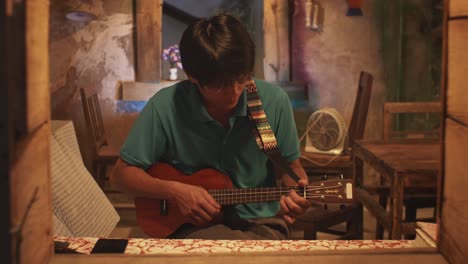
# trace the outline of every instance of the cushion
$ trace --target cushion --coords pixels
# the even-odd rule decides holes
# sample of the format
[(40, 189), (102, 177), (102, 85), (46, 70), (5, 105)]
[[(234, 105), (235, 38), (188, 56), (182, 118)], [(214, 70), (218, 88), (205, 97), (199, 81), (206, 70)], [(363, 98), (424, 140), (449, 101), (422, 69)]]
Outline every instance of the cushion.
[[(74, 236), (80, 236), (105, 237), (109, 235), (120, 219), (118, 214), (104, 193), (84, 165), (81, 156), (75, 134), (73, 125), (71, 121), (52, 121), (51, 150), (52, 199), (54, 215), (69, 229)], [(59, 232), (59, 226), (56, 226), (55, 233)]]

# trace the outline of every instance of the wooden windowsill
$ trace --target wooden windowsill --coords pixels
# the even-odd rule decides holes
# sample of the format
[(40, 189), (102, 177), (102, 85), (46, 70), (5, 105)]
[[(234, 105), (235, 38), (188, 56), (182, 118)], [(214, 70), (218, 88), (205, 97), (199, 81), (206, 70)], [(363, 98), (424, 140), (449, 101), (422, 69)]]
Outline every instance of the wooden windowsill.
[(181, 80), (172, 81), (164, 80), (163, 81), (156, 83), (143, 82), (127, 81), (118, 81), (117, 85), (117, 89), (119, 96), (118, 100), (129, 101), (147, 101), (156, 93), (160, 90), (181, 81)]
[(432, 249), (410, 249), (388, 250), (382, 249), (377, 251), (363, 250), (358, 249), (354, 250), (327, 251), (309, 252), (280, 252), (248, 253), (250, 252), (231, 254), (227, 253), (209, 254), (194, 254), (184, 255), (178, 254), (169, 256), (160, 254), (150, 255), (97, 254), (96, 255), (68, 254), (56, 254), (50, 263), (52, 264), (69, 263), (74, 263), (78, 264), (83, 263), (89, 264), (100, 263), (111, 263), (120, 264), (138, 263), (142, 264), (157, 263), (168, 263), (172, 264), (181, 263), (187, 264), (204, 263), (208, 264), (221, 263), (229, 264), (240, 263), (250, 264), (263, 263), (309, 263), (322, 264), (357, 263), (367, 264), (376, 263), (384, 264), (397, 263), (417, 263), (446, 264), (447, 262), (441, 254)]

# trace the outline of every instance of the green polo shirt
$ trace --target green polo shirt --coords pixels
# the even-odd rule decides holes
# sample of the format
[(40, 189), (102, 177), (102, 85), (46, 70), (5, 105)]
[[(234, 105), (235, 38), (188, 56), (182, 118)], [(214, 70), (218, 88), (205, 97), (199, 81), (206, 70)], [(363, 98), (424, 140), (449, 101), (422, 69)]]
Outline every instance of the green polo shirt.
[[(228, 175), (236, 188), (254, 188), (275, 186), (275, 177), (273, 169), (266, 155), (261, 151), (256, 143), (247, 111), (247, 96), (245, 90), (240, 98), (233, 115), (230, 119), (230, 128), (226, 129), (218, 122), (212, 119), (203, 105), (201, 96), (197, 88), (190, 81), (182, 81), (172, 86), (162, 89), (151, 98), (143, 109), (131, 130), (121, 150), (121, 158), (128, 163), (145, 169), (157, 162), (168, 162), (185, 172), (190, 174), (204, 168), (214, 168)], [(277, 139), (281, 153), (289, 162), (298, 159), (300, 154), (298, 138), (291, 105), (287, 94), (280, 88), (264, 81), (255, 80), (260, 97), (268, 119)], [(279, 209), (279, 202), (252, 203), (237, 205), (236, 210), (242, 218), (248, 218), (269, 217), (275, 215)]]

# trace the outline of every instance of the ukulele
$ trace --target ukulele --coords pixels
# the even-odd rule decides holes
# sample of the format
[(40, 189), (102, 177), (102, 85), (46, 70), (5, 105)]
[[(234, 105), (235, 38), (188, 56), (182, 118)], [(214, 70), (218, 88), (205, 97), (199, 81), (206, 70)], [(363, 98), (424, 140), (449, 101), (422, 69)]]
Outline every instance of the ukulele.
[[(164, 180), (178, 181), (186, 184), (197, 185), (207, 190), (210, 195), (221, 205), (232, 205), (246, 203), (252, 203), (272, 201), (279, 201), (282, 195), (287, 195), (291, 190), (295, 190), (299, 195), (307, 199), (322, 203), (352, 203), (353, 191), (351, 179), (330, 180), (315, 182), (304, 187), (296, 186), (273, 187), (263, 188), (249, 188), (239, 189), (233, 188), (232, 182), (228, 176), (215, 169), (203, 169), (191, 175), (187, 175), (168, 164), (164, 163), (156, 163), (147, 170), (147, 173), (152, 176)], [(144, 232), (152, 237), (159, 238), (164, 238), (170, 235), (174, 232), (182, 225), (190, 222), (189, 218), (183, 216), (176, 205), (174, 200), (162, 200), (140, 197), (136, 197), (135, 202), (137, 222)]]

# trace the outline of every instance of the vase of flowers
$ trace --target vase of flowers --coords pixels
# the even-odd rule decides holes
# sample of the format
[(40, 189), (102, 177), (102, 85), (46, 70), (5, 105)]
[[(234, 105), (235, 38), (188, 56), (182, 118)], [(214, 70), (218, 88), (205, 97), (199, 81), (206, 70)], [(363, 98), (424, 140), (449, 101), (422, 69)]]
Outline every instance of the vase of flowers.
[(180, 57), (179, 48), (177, 44), (171, 46), (166, 49), (163, 49), (163, 51), (162, 55), (164, 60), (169, 61), (170, 65), (169, 73), (169, 79), (172, 80), (177, 80), (178, 76), (177, 77), (178, 68), (182, 69), (181, 59)]

